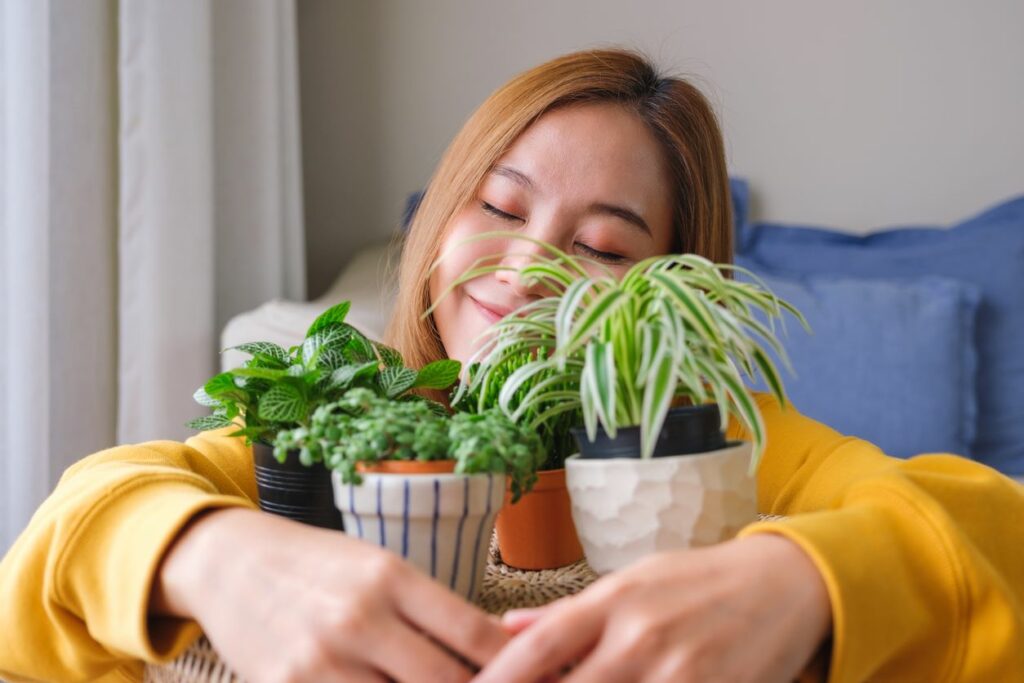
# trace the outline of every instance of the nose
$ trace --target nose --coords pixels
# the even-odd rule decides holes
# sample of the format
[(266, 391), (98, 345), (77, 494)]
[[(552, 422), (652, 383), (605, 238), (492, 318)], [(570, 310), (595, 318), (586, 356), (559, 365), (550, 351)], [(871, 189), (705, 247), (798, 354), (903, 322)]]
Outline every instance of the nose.
[(520, 299), (536, 299), (551, 295), (555, 292), (541, 282), (524, 278), (520, 273), (521, 268), (538, 261), (538, 257), (550, 256), (549, 252), (539, 245), (527, 239), (507, 239), (505, 247), (505, 251), (499, 264), (503, 269), (496, 272), (495, 276), (498, 281), (509, 288), (513, 296)]

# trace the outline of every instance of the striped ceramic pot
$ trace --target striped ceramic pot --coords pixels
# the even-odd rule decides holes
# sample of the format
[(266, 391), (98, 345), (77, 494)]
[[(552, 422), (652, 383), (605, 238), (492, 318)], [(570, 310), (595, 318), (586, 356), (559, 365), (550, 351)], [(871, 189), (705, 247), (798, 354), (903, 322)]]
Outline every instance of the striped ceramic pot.
[(497, 474), (455, 474), (448, 471), (410, 473), (387, 471), (362, 472), (362, 485), (344, 484), (338, 472), (332, 473), (335, 503), (342, 513), (346, 533), (388, 549), (404, 558), (447, 587), (473, 601), (479, 592), (486, 567), (489, 544), (497, 514), (504, 502), (505, 476)]

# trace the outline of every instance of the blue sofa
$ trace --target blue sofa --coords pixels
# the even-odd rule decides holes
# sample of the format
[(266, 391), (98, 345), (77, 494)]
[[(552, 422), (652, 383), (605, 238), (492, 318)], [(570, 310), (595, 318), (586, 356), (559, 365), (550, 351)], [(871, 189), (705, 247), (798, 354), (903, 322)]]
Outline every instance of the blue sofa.
[(804, 312), (815, 332), (809, 336), (793, 320), (783, 341), (797, 375), (786, 378), (791, 399), (800, 411), (841, 431), (873, 441), (890, 454), (905, 457), (924, 452), (951, 452), (970, 457), (1013, 476), (1024, 477), (1024, 211), (1024, 196), (1011, 199), (950, 227), (918, 226), (883, 229), (861, 237), (816, 227), (750, 222), (749, 217), (749, 188), (743, 180), (733, 179), (732, 188), (736, 220), (736, 260)]

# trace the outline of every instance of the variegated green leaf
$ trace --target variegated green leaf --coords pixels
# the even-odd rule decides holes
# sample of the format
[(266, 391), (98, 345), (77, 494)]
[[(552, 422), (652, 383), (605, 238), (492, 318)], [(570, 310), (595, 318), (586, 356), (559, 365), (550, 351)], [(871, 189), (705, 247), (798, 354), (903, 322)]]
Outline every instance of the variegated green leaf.
[(319, 315), (307, 330), (305, 337), (308, 338), (319, 332), (332, 326), (342, 324), (350, 309), (350, 302), (344, 301), (336, 305), (331, 307)]
[(403, 367), (388, 367), (381, 370), (379, 375), (379, 379), (381, 386), (385, 393), (389, 398), (395, 398), (414, 386), (416, 382), (418, 373), (414, 370)]
[(589, 278), (581, 278), (570, 285), (562, 296), (556, 316), (556, 339), (561, 347), (566, 347), (571, 333), (573, 321), (581, 304), (589, 289), (595, 283)]
[(207, 431), (226, 427), (234, 425), (233, 421), (222, 415), (210, 415), (193, 419), (185, 424), (189, 428), (198, 431)]
[(206, 391), (204, 387), (201, 387), (195, 391), (192, 398), (199, 404), (206, 407), (216, 407), (220, 405), (220, 401), (210, 396)]
[(258, 405), (258, 412), (262, 419), (281, 422), (297, 422), (306, 418), (307, 408), (305, 400), (298, 388), (289, 384), (281, 383), (273, 386), (261, 398)]
[(672, 364), (672, 358), (666, 353), (662, 353), (654, 365), (644, 390), (641, 422), (641, 457), (648, 458), (652, 456), (655, 447), (670, 404), (676, 388), (676, 379)]
[(672, 298), (678, 305), (676, 309), (698, 332), (716, 343), (720, 341), (720, 336), (712, 318), (702, 297), (698, 291), (681, 284), (669, 274), (660, 272), (651, 274), (652, 281)]
[(287, 366), (290, 362), (290, 358), (288, 352), (283, 348), (274, 343), (262, 341), (239, 344), (226, 350), (237, 350), (251, 355), (255, 357), (260, 356), (279, 362), (282, 366)]
[(248, 397), (248, 393), (236, 384), (232, 375), (230, 372), (224, 372), (216, 375), (206, 382), (203, 388), (206, 394), (212, 399), (220, 401), (227, 399), (243, 401)]
[(760, 347), (755, 347), (753, 351), (753, 358), (772, 393), (779, 401), (781, 406), (785, 408), (787, 401), (784, 387), (779, 374), (775, 365), (769, 356)]
[(616, 411), (616, 405), (618, 394), (616, 390), (616, 370), (610, 346), (605, 342), (593, 341), (586, 346), (586, 357), (584, 369), (584, 374), (590, 377), (590, 383), (593, 393), (592, 398), (598, 419), (608, 433), (610, 437), (614, 438), (617, 432)]
[(371, 344), (382, 364), (387, 367), (395, 367), (404, 366), (404, 361), (401, 355), (396, 349), (379, 342), (373, 341)]
[(570, 354), (594, 334), (605, 320), (616, 311), (619, 306), (626, 301), (624, 292), (616, 287), (604, 290), (590, 301), (575, 321), (571, 325), (571, 336), (559, 336), (559, 342), (565, 346), (559, 350), (565, 354)]
[(362, 379), (366, 379), (373, 376), (378, 370), (378, 361), (369, 361), (364, 363), (344, 365), (333, 370), (330, 376), (330, 386), (335, 389), (343, 389), (347, 388), (356, 381)]

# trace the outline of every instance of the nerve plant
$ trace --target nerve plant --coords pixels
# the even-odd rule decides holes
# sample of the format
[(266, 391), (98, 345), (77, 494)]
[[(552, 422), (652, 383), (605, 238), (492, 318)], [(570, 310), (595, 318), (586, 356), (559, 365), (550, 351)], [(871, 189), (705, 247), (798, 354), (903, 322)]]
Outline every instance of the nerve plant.
[(200, 404), (212, 409), (212, 414), (192, 420), (187, 426), (200, 431), (232, 426), (239, 428), (230, 435), (246, 437), (247, 444), (256, 441), (272, 445), (280, 431), (309, 425), (314, 413), (319, 407), (339, 399), (352, 388), (362, 387), (383, 398), (423, 403), (426, 409), (445, 414), (446, 408), (410, 392), (414, 389), (446, 389), (457, 379), (461, 366), (457, 360), (440, 360), (417, 370), (406, 367), (398, 351), (367, 337), (344, 321), (351, 305), (346, 301), (327, 309), (309, 327), (302, 343), (287, 349), (270, 342), (252, 342), (233, 347), (250, 355), (241, 367), (217, 374), (195, 392), (194, 399)]
[(491, 410), (478, 414), (440, 414), (422, 402), (397, 401), (384, 398), (365, 388), (350, 389), (340, 400), (319, 407), (314, 412), (310, 426), (280, 431), (275, 444), (275, 455), (282, 459), (290, 449), (299, 449), (301, 460), (308, 462), (323, 461), (328, 467), (339, 472), (344, 483), (362, 483), (357, 467), (389, 460), (424, 461), (455, 460), (455, 473), (469, 474), (487, 472), (509, 475), (514, 501), (536, 481), (536, 471), (544, 454), (539, 437), (532, 431), (514, 423), (498, 410)]
[[(698, 405), (713, 400), (719, 405), (722, 431), (734, 415), (751, 433), (753, 444), (751, 471), (755, 470), (764, 447), (765, 435), (761, 414), (742, 377), (741, 370), (752, 379), (760, 372), (770, 392), (785, 406), (787, 400), (778, 369), (764, 347), (771, 349), (788, 367), (789, 361), (775, 334), (775, 323), (787, 310), (809, 329), (800, 311), (770, 292), (759, 277), (738, 266), (714, 263), (695, 254), (669, 254), (637, 262), (619, 279), (604, 264), (572, 256), (551, 245), (515, 233), (495, 232), (476, 236), (467, 241), (498, 238), (527, 240), (541, 246), (545, 255), (534, 254), (526, 265), (516, 268), (488, 263), (485, 256), (449, 287), (448, 291), (470, 280), (500, 270), (515, 270), (529, 286), (540, 285), (554, 294), (532, 302), (494, 323), (484, 334), (482, 347), (467, 364), (467, 376), (453, 398), (453, 405), (479, 409), (497, 405), (516, 423), (542, 431), (579, 414), (589, 439), (595, 440), (599, 425), (613, 439), (620, 427), (640, 426), (641, 457), (650, 457), (672, 402), (684, 399)], [(745, 272), (754, 282), (742, 282), (728, 277), (729, 271)]]

